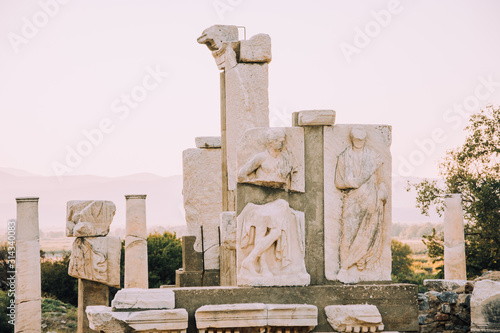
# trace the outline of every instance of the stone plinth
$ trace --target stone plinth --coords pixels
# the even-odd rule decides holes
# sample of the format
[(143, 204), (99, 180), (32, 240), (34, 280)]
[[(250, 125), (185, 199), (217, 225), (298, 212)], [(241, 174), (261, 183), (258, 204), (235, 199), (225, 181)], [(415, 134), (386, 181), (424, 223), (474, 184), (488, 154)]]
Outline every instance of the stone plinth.
[(166, 333), (185, 333), (187, 326), (187, 313), (185, 309), (158, 310), (140, 311), (129, 312), (125, 311), (112, 311), (112, 307), (98, 306), (87, 307), (87, 314), (91, 328), (100, 332), (109, 333), (145, 332)]
[(463, 213), (460, 194), (449, 194), (445, 196), (444, 203), (445, 207), (444, 216), (444, 274), (446, 280), (466, 280), (466, 270), (465, 251), (464, 230)]
[(39, 232), (38, 207), (38, 198), (17, 198), (16, 251), (15, 309), (15, 332), (41, 332), (41, 280), (40, 257)]
[(117, 292), (111, 304), (113, 310), (121, 311), (122, 310), (127, 311), (158, 309), (171, 309), (175, 308), (175, 296), (172, 290), (168, 289), (149, 289), (131, 288), (129, 289), (123, 289)]
[(251, 303), (278, 304), (310, 304), (318, 308), (318, 324), (312, 332), (332, 332), (333, 328), (329, 324), (323, 309), (330, 305), (363, 304), (367, 303), (377, 306), (386, 329), (390, 331), (418, 332), (417, 286), (406, 284), (387, 284), (385, 285), (332, 285), (297, 287), (216, 287), (194, 288), (173, 288), (176, 298), (176, 307), (187, 309), (189, 316), (189, 322), (188, 333), (197, 333), (197, 328), (195, 318), (195, 312), (201, 307), (208, 304), (213, 305)]
[(147, 244), (146, 208), (146, 195), (125, 195), (126, 201), (126, 226), (125, 249), (125, 267), (124, 288), (148, 288), (148, 267)]

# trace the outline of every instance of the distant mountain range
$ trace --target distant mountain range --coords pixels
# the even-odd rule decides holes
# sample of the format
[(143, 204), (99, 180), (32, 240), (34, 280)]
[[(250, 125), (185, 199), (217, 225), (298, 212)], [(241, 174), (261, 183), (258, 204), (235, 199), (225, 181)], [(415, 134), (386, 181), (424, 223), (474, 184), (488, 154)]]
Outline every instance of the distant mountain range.
[[(182, 175), (163, 177), (146, 173), (120, 177), (80, 176), (64, 176), (61, 181), (56, 177), (42, 176), (15, 169), (0, 168), (0, 235), (5, 233), (8, 220), (16, 217), (16, 197), (35, 196), (39, 197), (39, 218), (40, 228), (45, 231), (65, 231), (66, 202), (70, 200), (83, 200), (87, 199), (104, 200), (111, 200), (117, 205), (117, 211), (111, 229), (112, 233), (119, 233), (125, 226), (125, 194), (147, 194), (147, 223), (150, 228), (172, 230), (178, 230), (182, 235), (182, 228), (185, 224), (182, 194)], [(434, 214), (429, 217), (422, 216), (415, 206), (415, 192), (407, 192), (405, 188), (408, 180), (412, 182), (419, 182), (420, 178), (393, 178), (393, 223), (412, 223), (437, 222), (441, 220)]]
[(39, 197), (39, 222), (41, 230), (60, 231), (65, 231), (66, 202), (72, 200), (111, 200), (117, 205), (117, 211), (110, 230), (125, 228), (125, 194), (147, 194), (146, 208), (148, 226), (161, 226), (165, 228), (174, 226), (185, 225), (182, 192), (182, 176), (163, 177), (151, 174), (136, 174), (128, 176), (118, 177), (82, 176), (64, 176), (61, 181), (56, 177), (50, 177), (31, 174), (20, 170), (0, 168), (0, 234), (5, 233), (7, 221), (16, 217), (16, 203), (15, 198), (20, 197), (32, 196)]

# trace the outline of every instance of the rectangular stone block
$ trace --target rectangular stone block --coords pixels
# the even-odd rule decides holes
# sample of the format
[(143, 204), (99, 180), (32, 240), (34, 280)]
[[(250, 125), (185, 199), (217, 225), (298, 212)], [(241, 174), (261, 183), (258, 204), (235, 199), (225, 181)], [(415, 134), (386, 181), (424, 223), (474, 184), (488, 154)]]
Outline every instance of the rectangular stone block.
[(221, 137), (196, 137), (195, 140), (196, 148), (209, 149), (214, 149), (221, 148)]
[(169, 289), (152, 289), (130, 288), (128, 289), (123, 289), (118, 291), (113, 300), (112, 303), (113, 310), (125, 310), (129, 311), (134, 310), (161, 309), (175, 309), (175, 296), (173, 291)]
[[(196, 241), (194, 245), (194, 250), (198, 252), (203, 252), (204, 269), (219, 269), (219, 226), (220, 222), (219, 217), (222, 212), (222, 182), (221, 149), (188, 149), (183, 152), (183, 191), (185, 214), (186, 221), (189, 234), (196, 237)], [(202, 238), (202, 228), (203, 230), (203, 241)]]
[(240, 42), (239, 62), (246, 63), (268, 63), (272, 60), (271, 47), (271, 39), (269, 35), (265, 34), (258, 34), (253, 36), (248, 40), (241, 40)]
[(180, 269), (176, 271), (176, 287), (187, 287), (210, 286), (220, 286), (220, 270), (195, 271), (185, 271)]
[(176, 331), (185, 332), (188, 320), (188, 315), (186, 309), (155, 310), (128, 312), (113, 312), (111, 307), (101, 306), (88, 306), (86, 312), (91, 328), (97, 331), (104, 332), (157, 332)]
[(333, 110), (313, 110), (309, 111), (304, 111), (294, 112), (293, 116), (293, 120), (294, 126), (333, 126), (335, 123), (336, 112)]
[(257, 303), (248, 303), (244, 304), (233, 304), (211, 305), (206, 305), (199, 308), (195, 314), (197, 329), (218, 328), (229, 328), (252, 327), (265, 327), (267, 324), (267, 309), (265, 304)]
[(268, 314), (268, 326), (288, 327), (295, 326), (310, 327), (312, 328), (318, 325), (318, 309), (315, 305), (301, 304), (267, 304)]

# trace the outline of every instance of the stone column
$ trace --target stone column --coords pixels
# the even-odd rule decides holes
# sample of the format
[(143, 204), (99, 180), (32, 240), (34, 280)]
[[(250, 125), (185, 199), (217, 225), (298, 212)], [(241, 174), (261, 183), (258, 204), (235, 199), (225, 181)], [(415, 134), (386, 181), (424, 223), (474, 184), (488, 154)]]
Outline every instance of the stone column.
[(148, 267), (147, 244), (146, 209), (146, 195), (125, 195), (126, 201), (126, 226), (125, 249), (125, 267), (124, 288), (148, 288)]
[(268, 72), (268, 65), (271, 60), (271, 40), (268, 34), (258, 34), (247, 40), (238, 40), (238, 27), (230, 25), (215, 25), (206, 29), (198, 39), (199, 44), (206, 44), (215, 59), (218, 69), (222, 70), (220, 78), (221, 96), (221, 128), (223, 211), (235, 211), (235, 195), (237, 180), (237, 149), (242, 136), (246, 130), (255, 127), (269, 127)]
[(86, 310), (88, 306), (99, 306), (97, 305), (108, 306), (109, 304), (109, 287), (104, 284), (84, 279), (78, 279), (78, 294), (77, 333), (91, 333), (96, 332), (89, 327), (89, 322), (88, 318), (86, 314)]
[(28, 333), (41, 332), (41, 280), (40, 257), (39, 230), (38, 207), (38, 198), (17, 198), (16, 259), (16, 281), (15, 304), (16, 309), (15, 332), (23, 332)]
[(444, 274), (446, 280), (466, 280), (465, 246), (464, 235), (464, 229), (463, 214), (461, 200), (461, 194), (446, 194), (444, 201), (445, 206), (444, 219)]

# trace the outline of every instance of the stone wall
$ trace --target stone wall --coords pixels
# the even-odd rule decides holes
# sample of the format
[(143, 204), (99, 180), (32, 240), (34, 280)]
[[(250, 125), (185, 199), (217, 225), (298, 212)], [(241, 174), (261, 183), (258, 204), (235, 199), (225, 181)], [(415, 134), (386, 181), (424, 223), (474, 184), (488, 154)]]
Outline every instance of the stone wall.
[(418, 297), (419, 311), (419, 331), (422, 333), (439, 332), (448, 333), (461, 333), (470, 332), (471, 318), (470, 303), (471, 295), (473, 288), (472, 283), (468, 283), (457, 288), (451, 291), (431, 291), (424, 293), (419, 293)]

